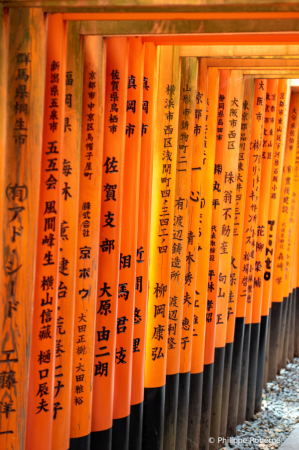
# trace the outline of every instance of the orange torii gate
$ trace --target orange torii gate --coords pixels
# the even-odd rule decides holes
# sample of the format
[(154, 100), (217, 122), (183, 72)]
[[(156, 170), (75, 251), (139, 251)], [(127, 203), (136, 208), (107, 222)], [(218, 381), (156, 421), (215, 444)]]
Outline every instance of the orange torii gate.
[[(139, 12), (126, 13), (81, 11), (67, 4), (59, 11), (52, 5), (51, 15), (44, 1), (36, 8), (24, 1), (21, 9), (7, 2), (0, 10), (0, 52), (3, 63), (0, 71), (1, 137), (0, 176), (1, 235), (0, 440), (1, 448), (31, 449), (43, 445), (51, 450), (85, 449), (126, 450), (162, 448), (193, 449), (189, 439), (209, 449), (210, 423), (213, 434), (234, 433), (236, 418), (227, 406), (233, 399), (234, 382), (240, 383), (240, 360), (251, 368), (242, 372), (239, 420), (249, 417), (258, 409), (264, 371), (266, 338), (268, 334), (270, 349), (277, 348), (269, 359), (269, 379), (298, 349), (298, 324), (291, 319), (297, 305), (297, 265), (298, 169), (297, 165), (298, 95), (285, 80), (298, 77), (298, 62), (292, 36), (264, 36), (263, 49), (254, 36), (247, 35), (246, 15), (238, 16), (241, 37), (228, 36), (237, 19), (232, 15), (227, 16), (225, 40), (217, 37), (224, 18), (213, 11), (209, 17), (200, 12)], [(276, 12), (279, 31), (289, 14)], [(211, 34), (198, 35), (199, 24), (206, 30), (214, 23)], [(266, 331), (272, 292), (271, 333)], [(276, 242), (272, 235), (271, 221), (277, 221)], [(269, 146), (273, 144), (272, 158), (263, 156)], [(244, 58), (240, 59), (240, 43), (253, 43), (242, 48)], [(275, 125), (265, 134), (267, 120)], [(281, 47), (287, 43), (289, 60)], [(251, 329), (250, 360), (247, 346)], [(263, 26), (270, 28), (266, 13)], [(255, 78), (256, 96), (251, 88)], [(268, 222), (267, 234), (261, 232)]]

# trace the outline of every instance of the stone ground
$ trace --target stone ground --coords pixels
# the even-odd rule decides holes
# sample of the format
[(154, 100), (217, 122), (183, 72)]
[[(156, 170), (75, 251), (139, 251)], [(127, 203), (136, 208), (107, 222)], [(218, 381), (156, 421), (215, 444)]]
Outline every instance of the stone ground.
[[(231, 449), (238, 450), (255, 450), (278, 449), (287, 438), (299, 422), (299, 358), (295, 358), (293, 363), (287, 364), (286, 368), (281, 370), (280, 374), (275, 381), (267, 384), (267, 388), (263, 392), (262, 411), (256, 414), (252, 422), (247, 421), (243, 424), (237, 426), (237, 437), (239, 441), (234, 443), (232, 438), (221, 450)], [(299, 450), (299, 441), (297, 447)]]

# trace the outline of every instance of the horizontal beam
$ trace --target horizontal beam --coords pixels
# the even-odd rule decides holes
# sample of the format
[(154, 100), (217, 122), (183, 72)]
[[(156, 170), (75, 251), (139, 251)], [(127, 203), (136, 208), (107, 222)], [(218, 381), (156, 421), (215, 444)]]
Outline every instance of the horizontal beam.
[(261, 58), (248, 59), (228, 58), (207, 58), (207, 67), (217, 67), (221, 69), (228, 69), (232, 68), (237, 70), (238, 69), (242, 70), (248, 68), (273, 69), (295, 69), (299, 68), (299, 59), (281, 59), (272, 57), (273, 59), (267, 58), (269, 59)]
[(226, 0), (225, 4), (220, 0), (213, 0), (213, 4), (198, 4), (198, 0), (181, 0), (181, 4), (173, 4), (173, 0), (156, 0), (153, 6), (153, 0), (132, 0), (129, 6), (125, 0), (112, 0), (108, 1), (94, 0), (65, 0), (62, 2), (58, 0), (16, 0), (12, 1), (3, 1), (4, 5), (9, 7), (14, 6), (20, 7), (20, 5), (27, 7), (41, 7), (46, 11), (77, 11), (116, 12), (168, 12), (170, 5), (173, 12), (182, 13), (182, 12), (203, 13), (249, 13), (256, 12), (260, 13), (271, 12), (279, 13), (290, 12), (299, 12), (298, 0), (288, 0), (285, 4), (280, 0), (272, 0), (270, 4), (268, 0), (251, 0), (249, 5), (249, 0)]
[[(246, 19), (226, 20), (197, 20), (187, 19), (189, 20), (179, 19), (147, 20), (147, 14), (144, 20), (128, 20), (122, 21), (111, 18), (111, 20), (98, 20), (94, 21), (90, 19), (87, 21), (83, 20), (81, 24), (94, 23), (94, 28), (104, 30), (98, 34), (107, 35), (132, 35), (137, 34), (142, 35), (153, 34), (170, 35), (174, 34), (225, 33), (266, 33), (287, 32), (296, 33), (299, 29), (299, 18), (285, 19), (276, 19), (250, 20)], [(64, 14), (65, 20), (70, 20), (71, 14)], [(80, 14), (75, 20), (82, 20), (83, 14)], [(299, 41), (299, 33), (298, 35), (298, 43)]]
[(289, 58), (297, 59), (299, 54), (299, 45), (227, 45), (215, 45), (211, 46), (201, 45), (196, 46), (194, 45), (182, 45), (180, 49), (180, 57), (187, 56), (208, 57), (215, 58), (219, 57), (222, 58), (240, 58), (238, 59), (251, 58), (255, 59), (264, 58), (268, 58), (291, 59)]
[(82, 12), (78, 13), (67, 13), (63, 14), (63, 20), (94, 20), (107, 21), (116, 20), (120, 21), (129, 20), (139, 21), (141, 20), (146, 21), (150, 20), (157, 21), (173, 20), (182, 21), (195, 21), (236, 20), (270, 20), (293, 19), (299, 19), (299, 12), (221, 12), (176, 12), (166, 12), (120, 12), (108, 13), (104, 12), (100, 13), (95, 12), (91, 13), (86, 13)]
[(298, 44), (298, 32), (296, 33), (232, 33), (228, 34), (226, 33), (194, 34), (192, 35), (188, 34), (174, 35), (176, 34), (169, 35), (143, 36), (143, 42), (152, 42), (156, 45), (218, 45), (228, 45), (232, 44), (239, 45), (267, 45)]
[(252, 69), (248, 70), (243, 70), (243, 74), (246, 75), (259, 75), (259, 77), (270, 75), (274, 75), (279, 78), (281, 75), (292, 76), (299, 78), (299, 69), (295, 70), (273, 70), (261, 69), (263, 70), (257, 69)]

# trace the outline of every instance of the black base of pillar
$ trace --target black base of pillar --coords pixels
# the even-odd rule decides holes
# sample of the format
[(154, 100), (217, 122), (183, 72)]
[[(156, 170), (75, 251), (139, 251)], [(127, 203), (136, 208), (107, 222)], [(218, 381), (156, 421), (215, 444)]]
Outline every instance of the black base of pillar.
[(249, 356), (248, 377), (247, 390), (246, 420), (252, 420), (254, 414), (255, 406), (256, 381), (257, 377), (258, 355), (259, 349), (260, 327), (260, 323), (252, 323), (251, 326), (250, 349)]
[(174, 450), (175, 448), (176, 435), (177, 419), (178, 401), (179, 381), (179, 374), (174, 374), (172, 375), (166, 375), (165, 407), (164, 430), (163, 446), (163, 450)]
[(282, 367), (285, 367), (287, 365), (288, 353), (288, 348), (290, 333), (291, 314), (291, 310), (292, 298), (290, 294), (287, 299), (287, 303), (286, 320), (284, 344), (283, 348), (282, 359), (281, 364), (282, 362)]
[(281, 324), (280, 333), (279, 352), (277, 374), (280, 373), (280, 369), (284, 367), (286, 365), (283, 363), (284, 359), (285, 342), (286, 328), (287, 317), (288, 307), (288, 297), (284, 297), (283, 299), (282, 306), (282, 313)]
[(160, 387), (152, 388), (145, 388), (144, 395), (144, 407), (143, 422), (142, 445), (142, 450), (163, 450), (163, 443), (164, 421), (165, 399), (165, 386)]
[(245, 318), (241, 318), (237, 317), (236, 319), (235, 328), (233, 348), (232, 364), (230, 385), (229, 400), (228, 416), (227, 421), (227, 436), (235, 436), (236, 432), (238, 413), (239, 396), (241, 375), (242, 357), (244, 338)]
[(190, 382), (190, 372), (185, 373), (179, 373), (179, 383), (178, 406), (177, 419), (176, 442), (176, 450), (186, 449), (187, 441), (188, 422), (189, 404)]
[(260, 335), (258, 353), (258, 358), (257, 373), (256, 382), (255, 405), (255, 413), (261, 411), (262, 397), (264, 374), (266, 355), (266, 351), (268, 331), (269, 315), (265, 316), (261, 316), (260, 331)]
[(295, 299), (294, 289), (293, 291), (290, 295), (290, 302), (289, 306), (290, 310), (290, 322), (289, 331), (288, 348), (287, 357), (290, 362), (293, 362), (294, 354), (294, 306), (295, 302), (294, 297)]
[(142, 402), (135, 405), (131, 405), (130, 420), (129, 443), (129, 450), (142, 450), (142, 440), (143, 418), (143, 409), (144, 403)]
[(279, 353), (279, 343), (281, 338), (280, 333), (281, 322), (282, 310), (282, 302), (272, 302), (271, 315), (270, 333), (269, 352), (268, 375), (268, 382), (271, 382), (276, 379), (278, 365)]
[(111, 450), (112, 448), (112, 427), (109, 429), (91, 433), (91, 439), (90, 450), (99, 450), (97, 449), (106, 450)]
[(237, 419), (238, 424), (243, 424), (245, 420), (246, 416), (247, 395), (248, 375), (249, 358), (250, 348), (251, 324), (245, 324), (244, 331), (244, 337), (242, 357), (241, 375), (240, 382), (239, 402), (238, 413), (238, 421)]
[(214, 370), (213, 381), (212, 400), (211, 421), (211, 425), (210, 432), (211, 436), (216, 440), (209, 445), (209, 450), (216, 450), (219, 448), (218, 439), (220, 436), (221, 407), (222, 405), (223, 381), (224, 370), (225, 350), (225, 346), (220, 348), (215, 348)]
[(76, 438), (71, 438), (70, 441), (70, 450), (89, 450), (90, 448), (91, 434), (88, 435)]
[(294, 346), (294, 353), (296, 357), (299, 357), (299, 288), (298, 286), (295, 290), (295, 305), (296, 303), (295, 310), (295, 327)]
[(112, 450), (128, 450), (129, 448), (129, 439), (130, 419), (130, 415), (123, 418), (113, 420), (112, 435)]
[(189, 407), (188, 425), (187, 442), (187, 450), (198, 450), (200, 441), (200, 427), (202, 404), (202, 396), (203, 376), (203, 372), (196, 374), (191, 374), (190, 379), (190, 384)]
[(266, 342), (265, 362), (264, 370), (263, 383), (263, 387), (265, 390), (267, 385), (268, 379), (268, 368), (269, 362), (270, 342), (270, 338), (271, 318), (271, 308), (269, 308), (268, 321), (267, 341)]
[(293, 353), (292, 362), (295, 356), (295, 342), (296, 324), (296, 287), (293, 291), (293, 300), (292, 319), (292, 331)]
[(203, 377), (202, 403), (202, 409), (200, 429), (200, 443), (199, 450), (209, 450), (210, 427), (211, 419), (212, 395), (213, 381), (214, 363), (204, 366)]
[(223, 378), (223, 384), (222, 403), (221, 410), (220, 433), (220, 437), (227, 437), (227, 423), (229, 408), (230, 385), (231, 379), (232, 362), (233, 354), (233, 349), (234, 343), (227, 343), (225, 349), (224, 371)]

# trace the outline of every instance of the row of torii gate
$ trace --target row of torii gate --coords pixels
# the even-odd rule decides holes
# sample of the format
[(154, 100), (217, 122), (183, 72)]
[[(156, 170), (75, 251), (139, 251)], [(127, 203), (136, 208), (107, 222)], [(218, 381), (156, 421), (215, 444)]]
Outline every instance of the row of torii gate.
[[(94, 5), (75, 5), (31, 4), (17, 4), (3, 3), (0, 20), (1, 89), (0, 174), (1, 241), (0, 314), (0, 445), (2, 449), (104, 450), (217, 449), (221, 443), (218, 438), (234, 436), (238, 424), (250, 419), (261, 409), (263, 387), (299, 352), (297, 296), (299, 158), (298, 135), (298, 48), (290, 19), (297, 20), (297, 12), (243, 12), (187, 10), (120, 11), (94, 10)], [(268, 35), (249, 34), (247, 21), (250, 16), (257, 30), (263, 25)], [(276, 34), (289, 23), (289, 34)]]

